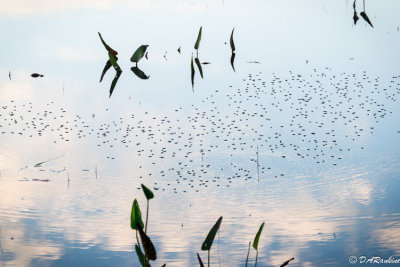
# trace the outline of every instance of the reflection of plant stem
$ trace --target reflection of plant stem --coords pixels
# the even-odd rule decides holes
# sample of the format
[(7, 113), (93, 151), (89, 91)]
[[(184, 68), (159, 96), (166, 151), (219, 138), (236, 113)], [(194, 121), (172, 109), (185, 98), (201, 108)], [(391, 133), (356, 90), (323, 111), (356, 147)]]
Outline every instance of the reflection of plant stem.
[(149, 207), (149, 199), (147, 199), (147, 206), (146, 217), (145, 232), (146, 234), (147, 230), (148, 221)]
[(208, 267), (210, 266), (210, 248), (208, 251)]
[(364, 11), (365, 13), (365, 0), (363, 0), (363, 5)]
[(140, 244), (138, 237), (138, 231), (136, 228), (136, 235), (137, 243), (139, 247), (139, 249), (140, 247), (141, 249)]

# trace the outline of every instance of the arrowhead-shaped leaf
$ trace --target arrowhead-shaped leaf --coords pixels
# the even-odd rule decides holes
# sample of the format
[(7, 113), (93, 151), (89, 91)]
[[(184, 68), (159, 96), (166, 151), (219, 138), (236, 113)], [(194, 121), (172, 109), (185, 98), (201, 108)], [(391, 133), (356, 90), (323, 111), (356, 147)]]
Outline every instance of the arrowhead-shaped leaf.
[(265, 223), (263, 222), (260, 227), (254, 239), (253, 244), (253, 248), (257, 250), (258, 250), (258, 245), (259, 239)]
[(216, 235), (220, 227), (223, 217), (221, 216), (217, 221), (213, 227), (211, 229), (202, 245), (201, 250), (206, 251), (206, 250), (210, 250)]

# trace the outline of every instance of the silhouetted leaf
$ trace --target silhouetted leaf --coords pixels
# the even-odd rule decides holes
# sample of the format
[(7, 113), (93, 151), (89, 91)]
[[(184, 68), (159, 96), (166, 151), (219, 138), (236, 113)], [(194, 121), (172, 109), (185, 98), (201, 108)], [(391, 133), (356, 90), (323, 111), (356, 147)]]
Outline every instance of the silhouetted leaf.
[(286, 261), (282, 264), (279, 266), (282, 267), (287, 266), (290, 262), (290, 261), (294, 260), (294, 257)]
[(130, 61), (135, 63), (137, 64), (140, 60), (145, 55), (148, 45), (141, 45), (134, 53), (131, 58)]
[(203, 73), (201, 65), (199, 60), (196, 56), (195, 61), (195, 62), (199, 70), (201, 76), (203, 79)]
[(191, 76), (192, 90), (194, 86), (194, 78), (195, 72), (193, 62), (193, 55), (192, 53), (191, 60)]
[(234, 71), (235, 71), (234, 63), (235, 57), (235, 53), (233, 52), (230, 59), (231, 65)]
[(152, 191), (144, 185), (142, 183), (141, 186), (145, 195), (148, 201), (149, 200), (154, 198), (154, 195)]
[(372, 27), (374, 27), (368, 17), (366, 13), (364, 12), (360, 12), (361, 17)]
[(131, 67), (132, 72), (138, 77), (141, 79), (149, 79), (150, 76), (148, 76), (141, 70), (137, 67), (135, 66), (136, 67)]
[(176, 50), (180, 53), (178, 54), (181, 54), (181, 47), (179, 46), (180, 47)]
[(199, 253), (197, 253), (198, 261), (199, 261), (200, 267), (204, 267), (204, 265), (200, 257)]
[(140, 236), (141, 240), (145, 253), (146, 257), (151, 260), (156, 260), (157, 256), (156, 255), (156, 251), (154, 246), (150, 238), (145, 234), (143, 230), (143, 226), (139, 223), (136, 224), (136, 225), (139, 231)]
[(253, 243), (253, 247), (254, 249), (258, 250), (258, 244), (260, 236), (264, 226), (264, 222), (263, 222), (260, 227), (254, 239)]
[(32, 73), (34, 74), (31, 74), (31, 77), (35, 78), (40, 77), (44, 77), (44, 75), (36, 73)]
[(230, 44), (232, 52), (236, 51), (235, 50), (235, 47), (233, 39), (234, 28), (233, 28), (230, 39)]
[(100, 33), (98, 31), (98, 34), (100, 38), (102, 43), (108, 52), (110, 52), (115, 56), (119, 53), (106, 44), (102, 37)]
[(148, 267), (150, 266), (147, 262), (145, 257), (143, 253), (138, 245), (135, 245), (136, 254), (137, 254), (139, 261), (143, 267)]
[(117, 83), (120, 76), (122, 72), (121, 70), (119, 71), (117, 71), (115, 76), (111, 84), (109, 93), (109, 97), (111, 97), (112, 94)]
[(354, 25), (356, 25), (356, 24), (359, 19), (359, 18), (356, 11), (354, 11), (353, 20), (354, 21)]
[(202, 25), (199, 30), (198, 36), (195, 44), (194, 49), (198, 50), (200, 44), (202, 32)]
[(107, 60), (106, 64), (102, 72), (101, 77), (99, 82), (102, 82), (103, 78), (105, 74), (112, 65), (110, 60)]
[(138, 230), (137, 227), (138, 222), (142, 227), (142, 229), (144, 225), (141, 217), (141, 213), (139, 205), (136, 199), (133, 202), (131, 212), (131, 228), (135, 230)]
[(213, 227), (211, 229), (202, 245), (201, 250), (206, 251), (206, 250), (210, 250), (215, 237), (218, 230), (219, 230), (223, 217), (221, 216), (217, 221)]

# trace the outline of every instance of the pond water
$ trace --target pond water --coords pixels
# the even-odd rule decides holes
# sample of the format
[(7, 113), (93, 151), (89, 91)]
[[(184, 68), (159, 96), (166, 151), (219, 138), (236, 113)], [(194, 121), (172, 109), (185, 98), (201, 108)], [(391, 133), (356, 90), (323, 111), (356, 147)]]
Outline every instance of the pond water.
[[(207, 253), (200, 248), (208, 232), (221, 215), (223, 220), (211, 250), (211, 266), (245, 266), (249, 242), (253, 241), (260, 225), (265, 222), (258, 246), (258, 266), (278, 266), (293, 257), (288, 266), (350, 266), (349, 256), (354, 255), (358, 263), (373, 256), (398, 259), (400, 254), (400, 217), (398, 189), (400, 185), (400, 61), (399, 2), (394, 0), (342, 1), (289, 0), (269, 1), (46, 1), (3, 0), (0, 9), (2, 59), (0, 67), (0, 266), (140, 266), (135, 250), (136, 234), (130, 227), (130, 214), (133, 200), (137, 198), (144, 216), (146, 209), (146, 199), (140, 187), (142, 182), (156, 194), (150, 202), (148, 233), (158, 253), (154, 266), (198, 266), (197, 253), (207, 262)], [(122, 71), (110, 97), (110, 89), (116, 72), (111, 66), (100, 83), (101, 72), (110, 56), (98, 37), (99, 31), (107, 44), (118, 52), (118, 63)], [(130, 70), (135, 64), (128, 60), (140, 45), (149, 45), (146, 56), (137, 65), (149, 79), (141, 79)], [(193, 48), (201, 26), (202, 36), (198, 52)], [(255, 264), (256, 250), (250, 248), (249, 266)], [(230, 39), (233, 28), (235, 51), (233, 62)], [(195, 74), (192, 87), (191, 57)], [(194, 58), (201, 62), (202, 76)], [(30, 77), (33, 72), (44, 77)], [(358, 19), (354, 25), (354, 11)]]

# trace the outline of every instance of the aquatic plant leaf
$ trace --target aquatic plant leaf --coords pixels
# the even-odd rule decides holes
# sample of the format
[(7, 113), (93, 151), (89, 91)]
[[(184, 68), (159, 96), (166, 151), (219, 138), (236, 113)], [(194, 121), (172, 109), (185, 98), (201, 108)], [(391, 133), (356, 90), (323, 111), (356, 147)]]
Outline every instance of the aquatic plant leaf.
[(133, 67), (131, 67), (131, 71), (138, 77), (141, 79), (149, 79), (150, 76), (147, 76), (142, 70), (135, 66)]
[(112, 94), (117, 83), (120, 76), (122, 72), (121, 70), (119, 71), (117, 71), (115, 76), (111, 84), (109, 93), (109, 97), (111, 97)]
[(206, 250), (210, 250), (215, 237), (220, 227), (223, 217), (221, 216), (217, 221), (213, 227), (211, 229), (202, 245), (201, 250), (206, 251)]
[(109, 59), (112, 65), (117, 72), (121, 71), (121, 69), (117, 62), (118, 58), (117, 60), (117, 57), (114, 56), (113, 53), (109, 52), (108, 55), (109, 55)]
[(102, 82), (103, 78), (105, 74), (109, 69), (112, 65), (110, 60), (107, 60), (106, 64), (102, 72), (101, 77), (99, 82)]
[(139, 205), (136, 199), (135, 198), (132, 205), (131, 214), (131, 218), (130, 225), (131, 223), (131, 228), (135, 230), (139, 230), (137, 228), (137, 224), (140, 224), (142, 227), (142, 229), (144, 225), (141, 217), (141, 213)]
[(177, 50), (180, 55), (181, 53), (181, 47), (179, 45), (179, 48)]
[(192, 53), (191, 60), (191, 76), (192, 90), (194, 86), (194, 79), (195, 71), (193, 63), (193, 55)]
[(198, 259), (200, 266), (200, 267), (204, 267), (204, 265), (198, 252), (197, 254)]
[(102, 43), (108, 52), (110, 52), (115, 56), (119, 53), (106, 44), (102, 37), (100, 33), (98, 31), (98, 34), (100, 38)]
[(290, 261), (294, 260), (294, 257), (292, 257), (292, 258), (286, 261), (282, 264), (279, 266), (282, 267), (287, 266), (290, 262)]
[(198, 36), (195, 44), (194, 49), (198, 50), (200, 44), (202, 32), (202, 25), (199, 30)]
[(147, 267), (150, 266), (147, 262), (145, 256), (138, 245), (135, 245), (135, 250), (138, 257), (139, 261), (143, 267)]
[(198, 58), (196, 56), (195, 61), (195, 62), (199, 70), (201, 77), (202, 79), (203, 77), (203, 73), (202, 69), (201, 64)]
[(235, 55), (234, 51), (231, 56), (230, 61), (232, 68), (234, 71), (235, 72), (234, 62), (235, 58), (236, 53)]
[(34, 167), (42, 167), (42, 163), (43, 164), (48, 162), (59, 158), (64, 156), (66, 155), (61, 155), (56, 157), (55, 157), (42, 162), (40, 162), (34, 165)]
[(148, 201), (149, 200), (154, 198), (154, 195), (152, 191), (143, 184), (141, 184), (142, 189)]
[(235, 47), (233, 39), (233, 35), (234, 31), (235, 28), (233, 28), (230, 39), (230, 44), (232, 52), (234, 52), (235, 51)]
[(145, 253), (146, 257), (151, 260), (156, 260), (157, 257), (155, 248), (151, 240), (146, 234), (143, 230), (143, 227), (138, 221), (136, 225), (138, 228), (141, 240)]
[(265, 223), (263, 222), (260, 227), (254, 239), (253, 244), (253, 248), (257, 250), (258, 250), (258, 245), (259, 239)]
[(374, 27), (370, 20), (365, 12), (360, 12), (361, 17), (362, 17), (373, 29)]
[(141, 58), (145, 55), (148, 45), (141, 45), (134, 53), (131, 58), (130, 61), (134, 63), (138, 63)]

